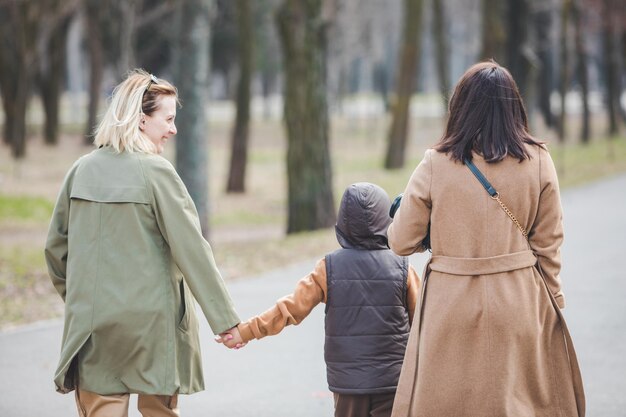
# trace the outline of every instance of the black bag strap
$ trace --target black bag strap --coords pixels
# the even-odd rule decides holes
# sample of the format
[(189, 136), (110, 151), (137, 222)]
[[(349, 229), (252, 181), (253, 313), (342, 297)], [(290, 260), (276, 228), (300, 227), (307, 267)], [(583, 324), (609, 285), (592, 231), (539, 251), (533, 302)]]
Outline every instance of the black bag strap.
[(491, 184), (484, 176), (480, 170), (468, 159), (464, 159), (464, 163), (470, 170), (483, 186), (488, 193), (489, 193), (492, 198), (498, 194), (494, 187)]
[(497, 201), (500, 205), (503, 210), (510, 218), (515, 224), (522, 234), (528, 242), (528, 234), (524, 227), (522, 226), (513, 214), (508, 208), (501, 200), (499, 194), (478, 168), (468, 159), (464, 159), (464, 163), (470, 170), (489, 194), (491, 198)]

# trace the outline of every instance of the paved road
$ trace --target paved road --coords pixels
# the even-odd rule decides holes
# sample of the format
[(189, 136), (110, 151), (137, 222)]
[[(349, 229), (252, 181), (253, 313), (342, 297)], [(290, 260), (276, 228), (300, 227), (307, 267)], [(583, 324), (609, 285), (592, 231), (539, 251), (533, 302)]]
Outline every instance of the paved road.
[[(611, 179), (563, 192), (563, 202), (565, 217), (566, 243), (563, 249), (564, 265), (562, 276), (567, 302), (566, 315), (578, 352), (587, 393), (588, 417), (626, 417), (626, 255), (626, 174)], [(280, 336), (252, 342), (242, 351), (229, 351), (214, 343), (206, 325), (201, 328), (201, 336), (206, 342), (203, 350), (207, 388), (205, 392), (181, 398), (180, 405), (183, 416), (287, 416), (316, 417), (333, 415), (332, 397), (326, 387), (323, 357), (323, 310), (321, 306), (298, 327), (286, 329)], [(62, 417), (75, 415), (73, 396), (55, 394), (51, 380), (58, 356), (62, 327), (59, 321), (41, 323), (0, 334), (0, 417)], [(229, 288), (243, 318), (264, 310), (278, 297), (291, 291), (293, 284), (314, 266), (312, 261), (272, 272), (262, 276), (230, 283)], [(425, 257), (413, 257), (412, 262), (420, 271)], [(130, 416), (139, 416), (133, 406)]]

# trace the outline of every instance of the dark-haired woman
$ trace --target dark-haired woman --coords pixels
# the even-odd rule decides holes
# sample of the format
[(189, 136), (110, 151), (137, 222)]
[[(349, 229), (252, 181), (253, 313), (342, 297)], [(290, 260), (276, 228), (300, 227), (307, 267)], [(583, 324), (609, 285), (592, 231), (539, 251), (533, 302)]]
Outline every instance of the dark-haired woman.
[[(565, 304), (560, 278), (560, 249), (563, 239), (562, 216), (557, 176), (552, 160), (544, 145), (529, 134), (526, 113), (516, 84), (508, 71), (493, 61), (473, 65), (460, 79), (451, 98), (446, 131), (434, 149), (428, 150), (409, 180), (401, 205), (388, 231), (390, 248), (401, 256), (425, 250), (423, 243), (430, 223), (431, 259), (426, 267), (423, 291), (410, 337), (394, 406), (393, 417), (491, 416), (496, 417), (583, 417), (585, 412), (583, 387), (574, 350), (560, 310)], [(501, 200), (519, 223), (519, 227), (475, 177), (464, 161), (473, 162), (499, 194)]]

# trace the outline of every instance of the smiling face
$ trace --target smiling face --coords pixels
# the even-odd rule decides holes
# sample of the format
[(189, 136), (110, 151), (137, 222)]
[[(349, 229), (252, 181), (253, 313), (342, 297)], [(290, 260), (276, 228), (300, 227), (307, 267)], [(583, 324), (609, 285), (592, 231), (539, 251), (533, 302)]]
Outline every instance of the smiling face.
[(176, 109), (176, 97), (168, 95), (163, 95), (158, 98), (158, 105), (156, 110), (150, 115), (143, 115), (140, 124), (140, 129), (154, 145), (158, 154), (162, 154), (167, 139), (176, 134), (177, 130), (175, 125)]

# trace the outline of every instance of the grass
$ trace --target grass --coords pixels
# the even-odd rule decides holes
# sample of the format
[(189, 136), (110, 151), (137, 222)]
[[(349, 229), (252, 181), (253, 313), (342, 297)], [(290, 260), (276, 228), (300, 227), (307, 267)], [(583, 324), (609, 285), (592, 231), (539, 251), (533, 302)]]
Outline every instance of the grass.
[(15, 196), (0, 194), (0, 218), (4, 221), (23, 221), (46, 222), (50, 219), (54, 206), (53, 202), (48, 199), (42, 197), (20, 196)]
[[(250, 130), (250, 154), (245, 194), (228, 194), (224, 192), (229, 156), (230, 124), (226, 122), (212, 123), (210, 127), (210, 178), (211, 242), (219, 268), (226, 280), (242, 279), (296, 262), (313, 261), (338, 246), (332, 228), (313, 232), (286, 236), (286, 172), (285, 157), (286, 141), (280, 120), (262, 121), (254, 120)], [(56, 196), (65, 173), (77, 158), (92, 149), (84, 146), (75, 126), (71, 126), (70, 133), (65, 133), (56, 147), (45, 146), (37, 135), (29, 140), (27, 157), (20, 161), (12, 160), (6, 145), (0, 145), (0, 328), (63, 315), (63, 305), (47, 276), (43, 254), (48, 223)], [(431, 146), (441, 134), (442, 121), (434, 118), (412, 118), (405, 168), (389, 171), (382, 169), (386, 131), (389, 121), (385, 118), (339, 116), (333, 118), (331, 136), (334, 196), (338, 206), (343, 191), (349, 184), (360, 181), (374, 182), (384, 188), (391, 197), (402, 191), (412, 171), (423, 155), (425, 149)], [(599, 137), (586, 146), (568, 144), (560, 145), (547, 133), (541, 137), (548, 140), (563, 188), (591, 181), (614, 173), (626, 171), (626, 138), (618, 137), (610, 141)], [(174, 146), (169, 146), (164, 156), (174, 161)]]
[(53, 288), (46, 273), (43, 249), (25, 246), (0, 246), (0, 293), (2, 301), (0, 303), (0, 328), (4, 328), (43, 319), (58, 317), (62, 314), (63, 308), (60, 297)]
[(614, 137), (609, 139), (597, 140), (587, 145), (564, 145), (551, 147), (552, 156), (558, 171), (561, 187), (565, 188), (590, 182), (599, 178), (613, 174), (626, 171), (626, 138)]

